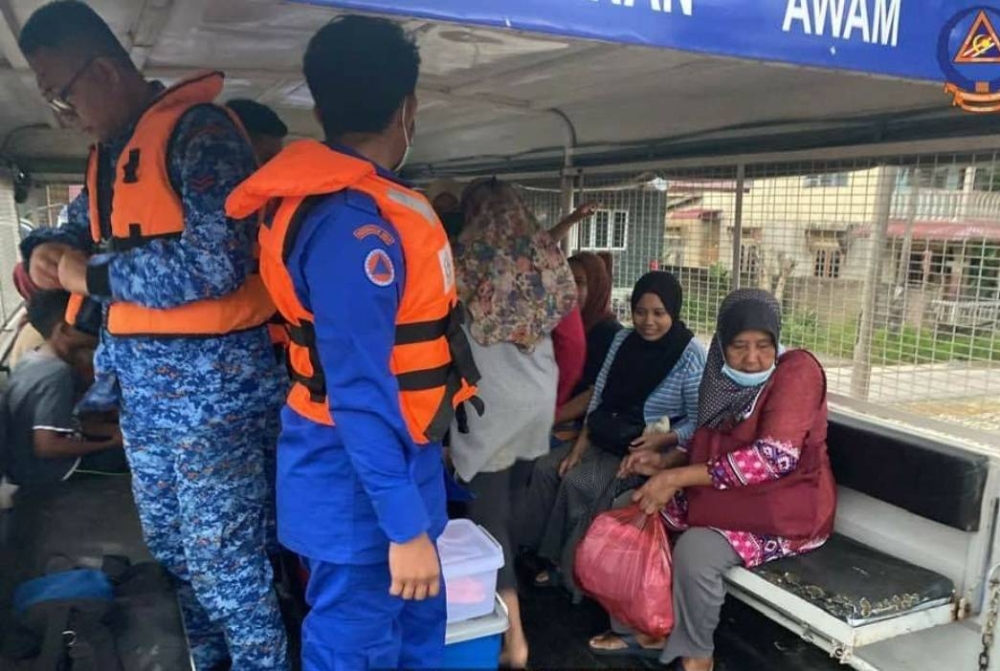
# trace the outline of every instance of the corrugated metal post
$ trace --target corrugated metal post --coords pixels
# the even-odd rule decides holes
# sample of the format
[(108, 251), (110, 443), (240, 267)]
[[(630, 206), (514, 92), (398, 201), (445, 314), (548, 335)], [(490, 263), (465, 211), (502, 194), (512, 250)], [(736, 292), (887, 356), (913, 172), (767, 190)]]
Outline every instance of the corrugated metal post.
[(872, 362), (872, 345), (879, 288), (881, 283), (882, 258), (887, 238), (888, 227), (892, 206), (892, 200), (899, 169), (895, 166), (882, 166), (877, 184), (874, 223), (872, 234), (872, 241), (864, 280), (862, 308), (854, 356), (851, 383), (851, 396), (858, 400), (868, 400), (870, 389)]
[(741, 285), (742, 249), (742, 224), (745, 177), (745, 164), (740, 163), (737, 167), (735, 204), (733, 226), (731, 288), (733, 290), (739, 289)]

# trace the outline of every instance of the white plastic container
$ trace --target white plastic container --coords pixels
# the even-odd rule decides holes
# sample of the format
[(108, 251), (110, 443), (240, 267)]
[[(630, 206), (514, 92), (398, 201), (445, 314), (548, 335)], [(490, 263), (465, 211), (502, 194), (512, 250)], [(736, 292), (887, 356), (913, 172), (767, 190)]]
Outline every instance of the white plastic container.
[(456, 519), (449, 522), (444, 532), (438, 540), (438, 547), (447, 593), (447, 623), (455, 623), (476, 618), (493, 613), (496, 590), (497, 572), (505, 564), (501, 546), (485, 529), (466, 519)]

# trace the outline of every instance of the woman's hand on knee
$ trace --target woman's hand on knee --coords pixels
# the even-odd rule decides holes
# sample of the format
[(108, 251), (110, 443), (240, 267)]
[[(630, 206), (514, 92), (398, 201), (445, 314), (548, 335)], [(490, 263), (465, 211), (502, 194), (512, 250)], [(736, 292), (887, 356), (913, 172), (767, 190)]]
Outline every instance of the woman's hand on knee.
[(558, 469), (559, 476), (562, 478), (580, 463), (589, 448), (589, 440), (585, 432), (577, 440), (568, 456), (560, 462)]
[(583, 453), (575, 448), (565, 459), (560, 462), (558, 470), (560, 478), (564, 477), (574, 468), (579, 464), (582, 459)]

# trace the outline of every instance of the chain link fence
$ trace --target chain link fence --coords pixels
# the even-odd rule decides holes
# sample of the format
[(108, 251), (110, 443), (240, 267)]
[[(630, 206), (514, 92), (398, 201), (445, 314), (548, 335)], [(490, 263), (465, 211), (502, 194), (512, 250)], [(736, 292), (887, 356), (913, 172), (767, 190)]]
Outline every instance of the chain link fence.
[[(706, 343), (711, 337), (720, 300), (735, 286), (761, 287), (773, 292), (784, 304), (784, 345), (809, 348), (824, 361), (832, 393), (987, 430), (1000, 430), (1000, 156), (993, 152), (970, 156), (946, 155), (881, 157), (869, 160), (800, 162), (676, 170), (669, 167), (645, 172), (577, 176), (574, 202), (600, 202), (598, 214), (576, 227), (569, 239), (569, 250), (608, 252), (614, 260), (614, 303), (620, 317), (627, 322), (630, 286), (641, 274), (656, 267), (676, 273), (686, 290), (684, 318)], [(559, 179), (519, 180), (524, 197), (548, 227), (560, 218)]]

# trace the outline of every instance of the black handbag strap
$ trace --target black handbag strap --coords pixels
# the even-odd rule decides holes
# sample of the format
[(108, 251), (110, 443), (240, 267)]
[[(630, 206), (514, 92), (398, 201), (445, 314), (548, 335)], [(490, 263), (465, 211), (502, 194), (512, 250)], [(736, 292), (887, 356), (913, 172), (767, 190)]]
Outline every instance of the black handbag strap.
[(33, 660), (32, 671), (65, 671), (68, 667), (68, 661), (67, 646), (64, 632), (68, 630), (72, 607), (68, 605), (55, 611), (47, 618), (45, 630), (38, 654)]
[(122, 671), (112, 632), (104, 620), (105, 613), (86, 612), (74, 608), (70, 614), (68, 625), (65, 635), (65, 639), (69, 657), (72, 661), (72, 671)]

